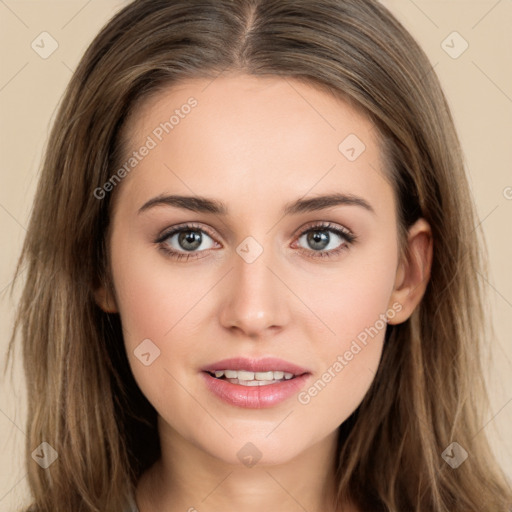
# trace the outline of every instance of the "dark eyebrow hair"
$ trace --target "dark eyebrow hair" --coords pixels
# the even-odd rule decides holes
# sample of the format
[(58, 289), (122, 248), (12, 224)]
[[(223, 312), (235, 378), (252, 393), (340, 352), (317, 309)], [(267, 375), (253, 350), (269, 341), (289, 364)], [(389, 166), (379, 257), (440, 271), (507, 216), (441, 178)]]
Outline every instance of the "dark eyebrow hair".
[(319, 196), (306, 199), (301, 198), (291, 203), (286, 204), (284, 210), (284, 215), (288, 215), (320, 210), (340, 205), (357, 206), (364, 208), (370, 212), (375, 213), (371, 205), (363, 198), (350, 194), (335, 193), (333, 194)]
[[(138, 211), (139, 214), (153, 207), (165, 205), (190, 210), (195, 212), (222, 215), (227, 215), (228, 209), (225, 204), (220, 201), (204, 197), (198, 196), (166, 195), (159, 195), (147, 201)], [(305, 199), (301, 198), (295, 201), (286, 204), (283, 210), (284, 215), (290, 215), (320, 210), (340, 205), (359, 206), (375, 214), (375, 211), (367, 201), (360, 197), (350, 194), (335, 193), (335, 194), (324, 195)]]

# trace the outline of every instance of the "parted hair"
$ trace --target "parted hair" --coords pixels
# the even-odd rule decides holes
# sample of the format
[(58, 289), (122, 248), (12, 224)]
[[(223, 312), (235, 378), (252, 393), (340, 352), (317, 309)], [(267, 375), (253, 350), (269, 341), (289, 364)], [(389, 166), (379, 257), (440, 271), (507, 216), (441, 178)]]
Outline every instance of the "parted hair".
[[(100, 200), (93, 192), (109, 180), (123, 160), (125, 122), (144, 99), (189, 78), (214, 78), (228, 72), (298, 79), (351, 103), (373, 123), (381, 141), (387, 176), (395, 192), (399, 233), (403, 236), (414, 221), (423, 216), (433, 229), (434, 251), (430, 280), (422, 301), (406, 322), (388, 327), (380, 367), (360, 406), (339, 428), (336, 510), (346, 495), (364, 511), (503, 512), (512, 509), (512, 492), (488, 445), (483, 426), (488, 400), (481, 359), (488, 336), (481, 276), (485, 275), (485, 251), (466, 177), (462, 152), (448, 105), (430, 61), (401, 23), (377, 0), (137, 0), (123, 7), (100, 31), (82, 57), (62, 99), (47, 144), (27, 234), (18, 263), (15, 284), (26, 272), (10, 345), (21, 344), (28, 394), (26, 461), (32, 500), (30, 512), (121, 512), (141, 475), (160, 455), (155, 411), (136, 385), (125, 352), (119, 315), (102, 311), (93, 299), (98, 284), (113, 287), (106, 243), (114, 191)], [(44, 440), (58, 452), (58, 460), (44, 471), (32, 461), (30, 453)], [(455, 440), (471, 455), (455, 470), (440, 455)]]

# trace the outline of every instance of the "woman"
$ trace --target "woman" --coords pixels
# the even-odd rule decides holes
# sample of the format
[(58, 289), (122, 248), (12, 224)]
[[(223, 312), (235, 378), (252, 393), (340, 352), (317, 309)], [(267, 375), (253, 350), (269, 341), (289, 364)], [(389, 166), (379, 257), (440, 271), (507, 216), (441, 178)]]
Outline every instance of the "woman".
[(508, 484), (493, 459), (481, 428), (485, 392), (479, 358), (483, 322), (480, 284), (481, 254), (474, 228), (476, 220), (464, 172), (460, 147), (446, 101), (426, 56), (397, 20), (377, 1), (335, 0), (307, 1), (143, 0), (126, 5), (104, 28), (85, 53), (66, 92), (50, 138), (31, 221), (19, 265), (29, 264), (15, 329), (21, 331), (29, 395), (28, 467), (34, 511), (262, 510), (421, 511), (511, 510), (512, 498)]

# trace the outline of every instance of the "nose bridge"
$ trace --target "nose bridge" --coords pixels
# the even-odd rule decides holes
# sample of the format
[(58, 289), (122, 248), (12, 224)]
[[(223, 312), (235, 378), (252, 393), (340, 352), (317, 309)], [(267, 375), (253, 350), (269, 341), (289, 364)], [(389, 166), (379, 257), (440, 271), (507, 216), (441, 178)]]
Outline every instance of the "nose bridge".
[(250, 335), (263, 334), (268, 328), (282, 326), (286, 322), (284, 294), (284, 287), (269, 268), (275, 269), (276, 256), (272, 252), (272, 243), (266, 243), (264, 247), (252, 237), (247, 237), (237, 248), (233, 258), (233, 269), (230, 273), (230, 281), (221, 317), (223, 325), (228, 328), (236, 327)]

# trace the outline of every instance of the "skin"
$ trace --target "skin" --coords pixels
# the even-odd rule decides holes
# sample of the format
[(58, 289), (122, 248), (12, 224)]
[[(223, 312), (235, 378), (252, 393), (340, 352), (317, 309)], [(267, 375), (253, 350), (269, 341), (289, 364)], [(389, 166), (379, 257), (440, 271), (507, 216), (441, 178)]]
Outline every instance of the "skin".
[[(140, 480), (135, 497), (141, 512), (156, 510), (246, 511), (279, 510), (331, 510), (337, 427), (359, 406), (373, 379), (381, 357), (385, 329), (381, 329), (308, 404), (299, 403), (297, 395), (274, 407), (254, 410), (231, 406), (208, 391), (198, 370), (206, 364), (241, 355), (251, 357), (276, 356), (307, 368), (312, 374), (308, 388), (349, 349), (354, 339), (393, 307), (395, 315), (388, 323), (401, 323), (411, 315), (426, 289), (432, 256), (431, 230), (422, 218), (409, 230), (407, 258), (399, 250), (394, 191), (385, 177), (377, 135), (372, 123), (344, 102), (301, 82), (276, 77), (265, 78), (231, 74), (212, 80), (194, 79), (174, 86), (143, 103), (128, 122), (125, 135), (130, 151), (139, 148), (151, 133), (192, 95), (199, 104), (126, 176), (116, 191), (109, 244), (115, 297), (102, 288), (96, 290), (97, 303), (106, 311), (120, 313), (128, 358), (137, 383), (158, 412), (162, 457)], [(206, 229), (197, 259), (174, 261), (154, 242), (165, 229), (190, 221)], [(358, 239), (332, 258), (314, 257), (319, 250), (301, 234), (314, 225), (326, 222), (350, 230)], [(161, 205), (137, 213), (145, 202), (161, 193), (204, 196), (225, 202), (229, 212), (224, 216)], [(286, 202), (335, 192), (351, 194), (367, 201), (373, 212), (357, 205), (338, 205), (326, 209), (285, 216), (281, 213)], [(349, 161), (337, 148), (348, 134), (356, 134), (367, 148), (355, 161)], [(150, 366), (144, 366), (133, 352), (148, 337), (162, 351)], [(262, 254), (249, 265), (235, 250), (250, 235), (264, 248)], [(261, 458), (252, 469), (241, 463), (236, 454), (249, 441), (261, 451)], [(334, 250), (347, 242), (329, 230), (330, 242), (326, 250)], [(161, 243), (184, 253), (176, 235)], [(358, 510), (346, 504), (344, 511)]]

